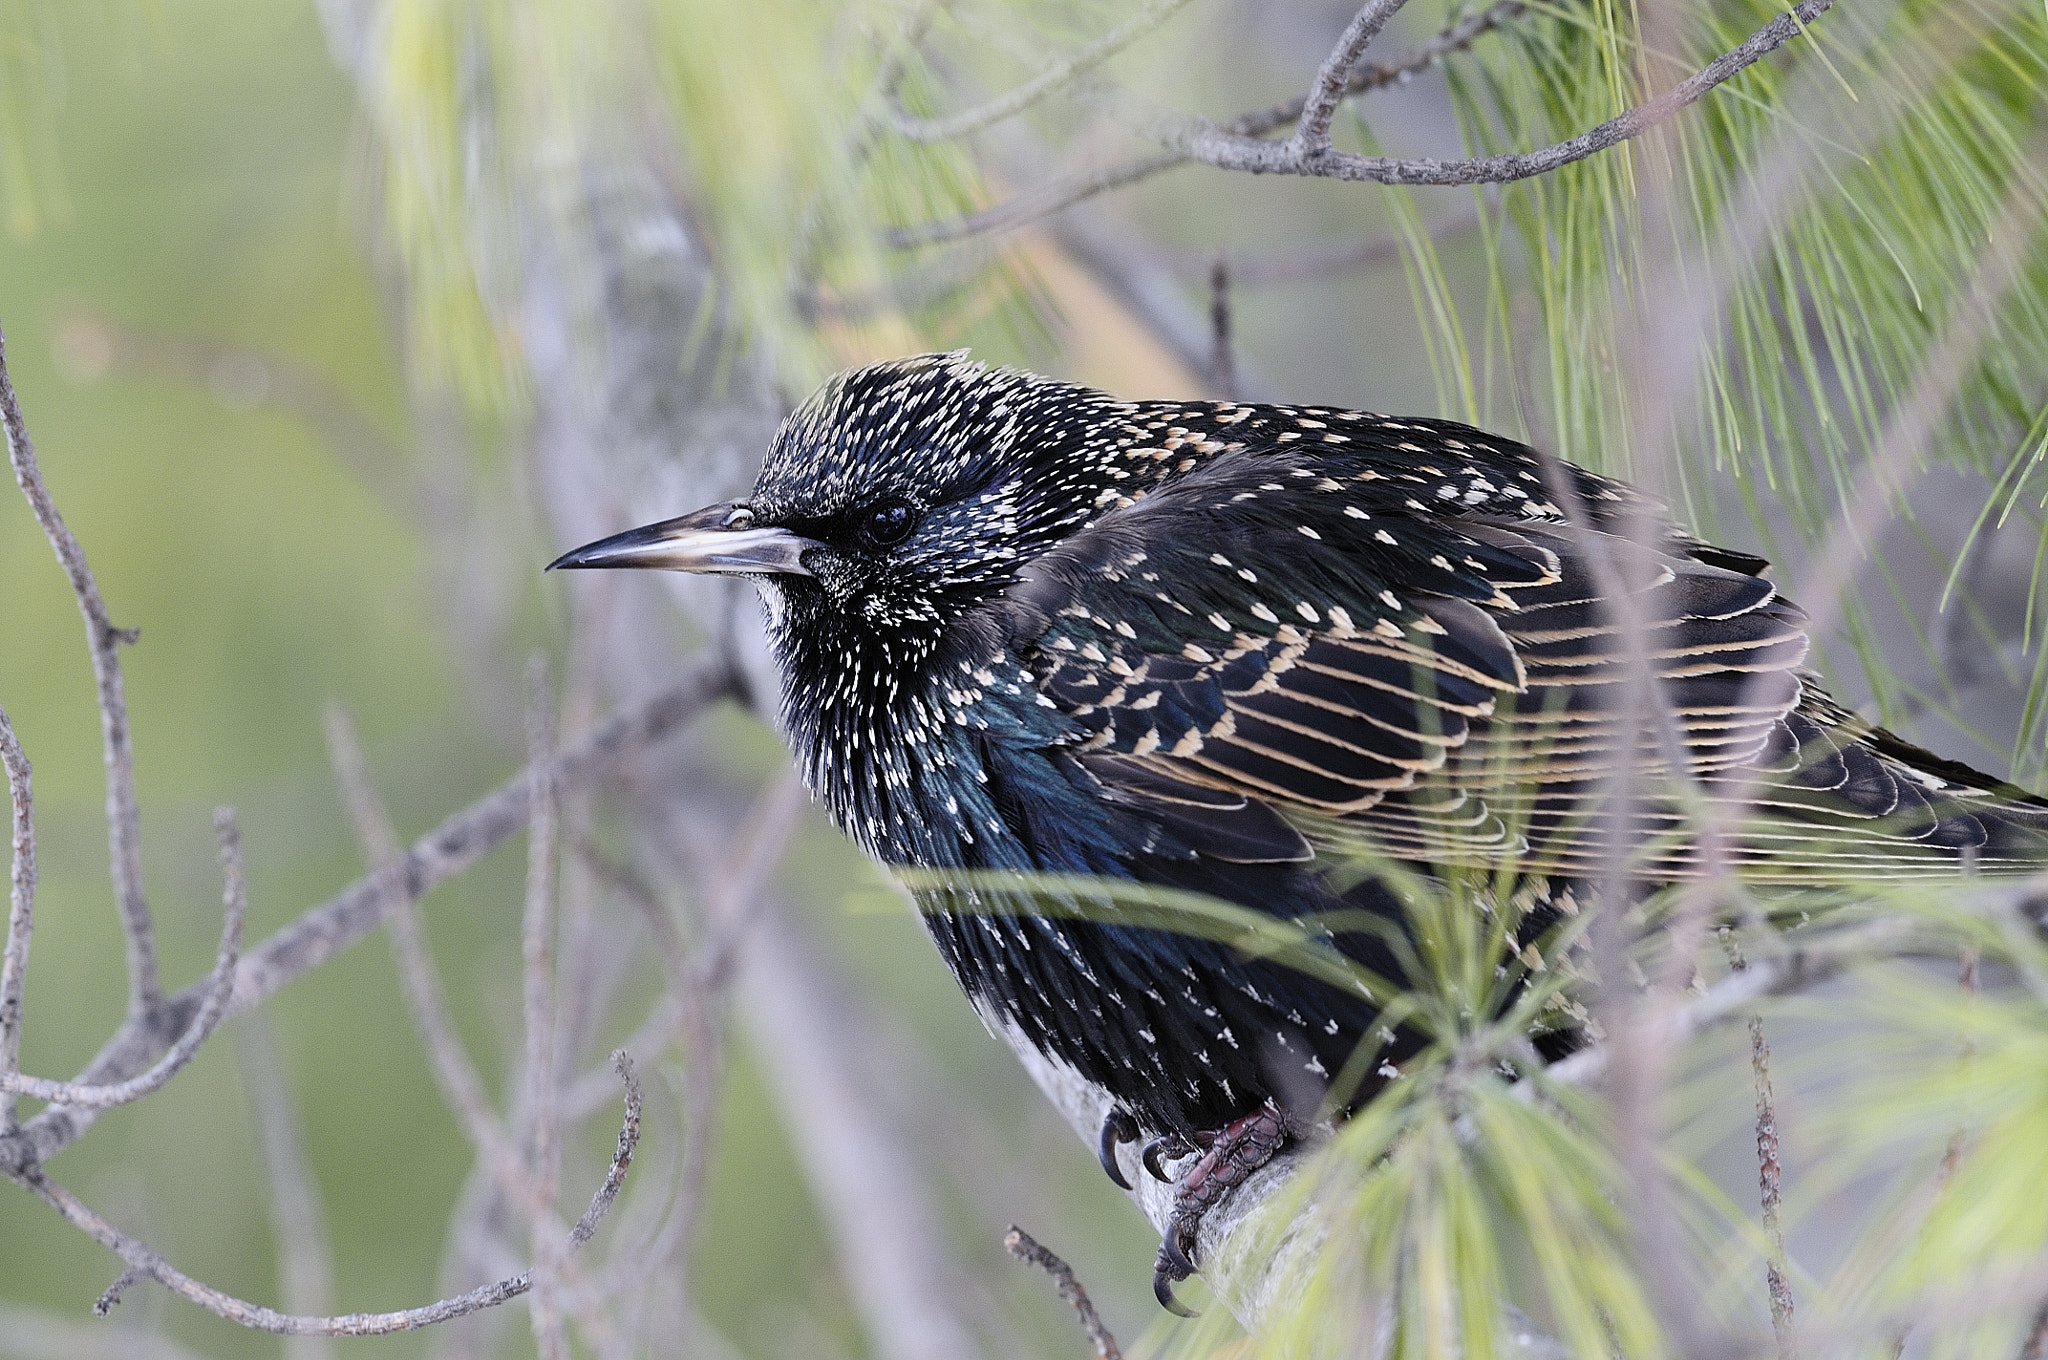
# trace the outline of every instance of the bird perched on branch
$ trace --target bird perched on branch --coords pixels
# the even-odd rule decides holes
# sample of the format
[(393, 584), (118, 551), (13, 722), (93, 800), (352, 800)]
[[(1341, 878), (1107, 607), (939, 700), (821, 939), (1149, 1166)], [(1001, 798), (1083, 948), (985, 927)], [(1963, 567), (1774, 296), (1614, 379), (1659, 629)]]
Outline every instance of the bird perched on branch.
[[(1107, 1094), (1103, 1165), (1122, 1184), (1119, 1145), (1142, 1137), (1153, 1175), (1184, 1159), (1154, 1281), (1163, 1303), (1191, 1270), (1200, 1215), (1321, 1115), (1354, 1108), (1398, 1072), (1417, 1039), (1383, 1024), (1372, 990), (1122, 910), (1119, 884), (1195, 891), (1283, 921), (1401, 919), (1402, 905), (1379, 878), (1341, 872), (1369, 854), (1423, 868), (1509, 866), (1528, 876), (1535, 927), (1573, 909), (1622, 855), (1632, 883), (1672, 882), (1732, 864), (1753, 881), (2031, 868), (2048, 858), (2048, 804), (1866, 724), (1833, 702), (1808, 670), (1806, 617), (1763, 576), (1764, 560), (1695, 541), (1631, 487), (1463, 425), (1318, 407), (1126, 400), (952, 354), (883, 362), (837, 376), (785, 422), (751, 495), (571, 551), (555, 567), (646, 567), (755, 577), (784, 674), (783, 716), (808, 786), (842, 828), (876, 858), (908, 871), (936, 945), (990, 1026)], [(1400, 977), (1386, 931), (1349, 926), (1320, 936), (1378, 977)], [(1711, 836), (1692, 830), (1703, 806), (1732, 818)], [(1548, 1057), (1572, 1042), (1563, 1032), (1541, 1038)]]

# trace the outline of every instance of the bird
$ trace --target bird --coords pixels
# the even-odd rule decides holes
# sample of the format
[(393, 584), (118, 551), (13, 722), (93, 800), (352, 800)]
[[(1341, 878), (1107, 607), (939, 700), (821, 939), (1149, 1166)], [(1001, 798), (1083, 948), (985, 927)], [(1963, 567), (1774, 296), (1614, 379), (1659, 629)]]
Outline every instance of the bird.
[[(874, 362), (833, 377), (780, 426), (749, 495), (577, 547), (551, 567), (664, 569), (752, 578), (783, 679), (781, 721), (808, 789), (852, 841), (906, 878), (939, 952), (990, 1029), (1103, 1096), (1102, 1165), (1127, 1190), (1118, 1149), (1139, 1141), (1145, 1170), (1176, 1187), (1153, 1278), (1162, 1305), (1194, 1270), (1200, 1218), (1283, 1147), (1370, 1101), (1422, 1044), (1373, 988), (1128, 908), (1130, 891), (1192, 892), (1274, 922), (1400, 922), (1403, 897), (1374, 861), (1429, 875), (1508, 868), (1526, 885), (1511, 953), (1598, 897), (1619, 854), (1633, 884), (1677, 883), (1729, 864), (1755, 884), (2029, 871), (2048, 861), (2048, 801), (1907, 742), (1837, 703), (1811, 668), (1807, 615), (1772, 582), (1765, 559), (1698, 540), (1637, 488), (1464, 424), (1318, 405), (1127, 399), (955, 352)], [(1388, 931), (1348, 925), (1310, 931), (1368, 977), (1401, 979)], [(1569, 1015), (1533, 1039), (1551, 1060), (1584, 1041)], [(1692, 830), (1702, 803), (1737, 817), (1716, 839)]]

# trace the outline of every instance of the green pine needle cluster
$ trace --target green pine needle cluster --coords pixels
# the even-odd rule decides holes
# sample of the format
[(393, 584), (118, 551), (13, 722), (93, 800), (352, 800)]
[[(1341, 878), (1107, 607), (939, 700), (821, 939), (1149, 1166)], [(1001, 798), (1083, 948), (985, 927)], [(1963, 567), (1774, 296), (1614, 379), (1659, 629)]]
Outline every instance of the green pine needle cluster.
[[(1757, 64), (1650, 136), (1542, 177), (1480, 194), (1485, 258), (1484, 301), (1460, 308), (1434, 247), (1415, 225), (1414, 191), (1386, 191), (1409, 248), (1411, 278), (1446, 408), (1523, 432), (1566, 457), (1662, 488), (1694, 526), (1712, 536), (1731, 488), (1767, 540), (1790, 530), (1824, 553), (1866, 554), (1866, 535), (1841, 526), (1845, 505), (1875, 490), (1889, 512), (1911, 517), (1917, 474), (1939, 464), (1969, 469), (1991, 485), (1977, 527), (2048, 519), (2048, 118), (2048, 13), (2022, 0), (1931, 3), (1837, 4), (1779, 59)], [(1474, 154), (1544, 145), (1596, 125), (1732, 47), (1781, 11), (1749, 0), (1666, 8), (1675, 30), (1644, 37), (1626, 0), (1532, 4), (1530, 15), (1446, 66), (1466, 142)], [(1894, 467), (1871, 468), (1919, 383), (1939, 377), (1945, 341), (1963, 368), (1955, 382), (1931, 388), (1935, 428)], [(1851, 592), (1846, 621), (1885, 718), (1896, 721), (1907, 698), (1872, 644), (1866, 603)], [(2048, 723), (2038, 668), (2017, 763), (2023, 774), (2041, 771)], [(2046, 601), (2035, 583), (2027, 638), (2039, 637)], [(1884, 589), (1885, 563), (1867, 563)]]

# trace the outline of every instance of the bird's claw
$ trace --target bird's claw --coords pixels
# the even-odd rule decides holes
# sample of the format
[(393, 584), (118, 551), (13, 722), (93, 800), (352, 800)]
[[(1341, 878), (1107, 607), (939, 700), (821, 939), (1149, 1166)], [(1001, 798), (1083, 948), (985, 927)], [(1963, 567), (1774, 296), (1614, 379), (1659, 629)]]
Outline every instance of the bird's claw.
[(1175, 1134), (1162, 1134), (1148, 1141), (1141, 1152), (1141, 1161), (1147, 1172), (1158, 1181), (1169, 1183), (1174, 1179), (1165, 1169), (1164, 1162), (1168, 1158), (1175, 1159), (1187, 1156), (1196, 1150), (1188, 1141)]
[(1122, 1172), (1117, 1155), (1119, 1145), (1137, 1140), (1140, 1131), (1134, 1117), (1119, 1107), (1112, 1107), (1104, 1119), (1099, 1135), (1097, 1152), (1101, 1165), (1111, 1180), (1122, 1189), (1128, 1191), (1134, 1188)]
[(1174, 1294), (1174, 1285), (1192, 1275), (1195, 1269), (1189, 1248), (1193, 1245), (1195, 1224), (1177, 1216), (1170, 1221), (1156, 1259), (1153, 1283), (1155, 1297), (1163, 1308), (1180, 1317), (1191, 1318), (1199, 1315), (1197, 1311), (1180, 1302)]
[(1155, 1265), (1154, 1294), (1164, 1308), (1182, 1316), (1195, 1315), (1173, 1297), (1173, 1284), (1194, 1274), (1199, 1228), (1204, 1215), (1276, 1154), (1289, 1138), (1287, 1119), (1278, 1107), (1269, 1103), (1218, 1131), (1199, 1134), (1191, 1141), (1167, 1134), (1147, 1142), (1141, 1158), (1150, 1174), (1167, 1181), (1159, 1161), (1162, 1156), (1180, 1157), (1200, 1149), (1202, 1156), (1183, 1171), (1175, 1185), (1173, 1207)]

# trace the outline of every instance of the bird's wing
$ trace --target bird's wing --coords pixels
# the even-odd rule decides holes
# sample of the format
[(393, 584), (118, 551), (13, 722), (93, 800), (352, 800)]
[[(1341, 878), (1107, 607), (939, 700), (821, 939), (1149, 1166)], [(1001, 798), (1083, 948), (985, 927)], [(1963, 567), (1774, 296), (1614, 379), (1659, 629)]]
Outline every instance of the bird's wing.
[[(1547, 845), (1576, 847), (1579, 792), (1610, 776), (1627, 753), (1640, 773), (1674, 768), (1705, 777), (1761, 758), (1802, 696), (1804, 618), (1761, 577), (1702, 560), (1676, 535), (1659, 550), (1567, 524), (1531, 497), (1442, 513), (1350, 451), (1297, 445), (1223, 455), (1104, 516), (1032, 565), (1006, 599), (1010, 639), (1049, 700), (1080, 724), (1076, 755), (1114, 797), (1183, 809), (1209, 796), (1266, 803), (1294, 822), (1363, 829), (1381, 849), (1436, 860), (1477, 843), (1486, 859), (1526, 847), (1533, 826)], [(1671, 722), (1644, 723), (1628, 694), (1644, 675), (1658, 680)]]

